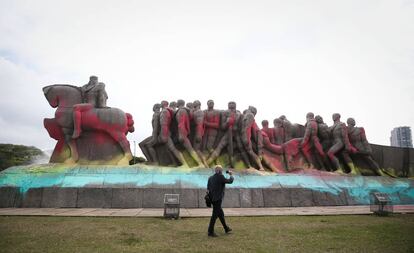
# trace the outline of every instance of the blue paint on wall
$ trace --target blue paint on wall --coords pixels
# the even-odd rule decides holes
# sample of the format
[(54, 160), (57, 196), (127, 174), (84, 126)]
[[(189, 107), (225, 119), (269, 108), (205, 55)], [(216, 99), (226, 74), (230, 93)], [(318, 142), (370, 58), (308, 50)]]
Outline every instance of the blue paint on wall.
[[(8, 186), (19, 187), (23, 194), (31, 188), (52, 187), (133, 187), (156, 188), (206, 188), (208, 177), (214, 173), (212, 169), (183, 169), (167, 167), (154, 167), (143, 165), (139, 165), (123, 167), (111, 166), (66, 166), (55, 164), (45, 165), (17, 166), (0, 172), (0, 187)], [(273, 174), (259, 175), (250, 173), (235, 173), (235, 182), (227, 187), (234, 188), (303, 188), (336, 195), (346, 192), (356, 203), (369, 205), (370, 193), (376, 191), (389, 194), (394, 204), (409, 203), (414, 204), (414, 197), (413, 180), (407, 179), (396, 179), (384, 177), (343, 176), (328, 174), (309, 175), (305, 174)]]

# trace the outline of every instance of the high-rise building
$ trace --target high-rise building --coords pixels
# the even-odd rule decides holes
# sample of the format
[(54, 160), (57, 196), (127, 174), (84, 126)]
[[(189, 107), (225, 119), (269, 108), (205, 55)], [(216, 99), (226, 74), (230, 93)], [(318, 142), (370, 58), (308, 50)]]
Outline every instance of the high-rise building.
[(412, 140), (411, 131), (410, 127), (406, 126), (402, 127), (397, 127), (392, 130), (391, 133), (390, 142), (391, 140), (391, 146), (400, 147), (408, 147), (412, 148), (413, 147)]

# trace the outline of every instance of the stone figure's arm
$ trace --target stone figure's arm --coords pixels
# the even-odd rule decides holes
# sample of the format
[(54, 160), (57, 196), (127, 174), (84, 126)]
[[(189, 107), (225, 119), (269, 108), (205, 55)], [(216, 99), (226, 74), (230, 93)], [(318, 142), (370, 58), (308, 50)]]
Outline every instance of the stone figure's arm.
[(207, 122), (207, 121), (204, 123), (206, 127), (211, 128), (217, 129), (219, 128), (219, 124), (218, 120), (217, 122)]
[(360, 128), (360, 133), (361, 141), (363, 145), (364, 149), (364, 153), (365, 152), (370, 155), (372, 154), (372, 150), (370, 145), (366, 137), (365, 131), (363, 127)]
[(187, 113), (183, 111), (185, 109), (180, 109), (176, 112), (175, 117), (175, 119), (178, 125), (178, 129), (182, 128), (182, 126), (185, 121), (185, 116), (189, 117), (188, 115), (184, 115)]
[(306, 125), (305, 133), (303, 138), (300, 144), (302, 146), (306, 145), (309, 142), (312, 130), (312, 127), (310, 122), (309, 121)]
[(224, 131), (225, 130), (232, 127), (234, 124), (234, 120), (235, 122), (234, 116), (231, 114), (230, 113), (228, 117), (227, 118), (225, 114), (223, 118), (226, 119), (222, 121), (222, 123), (221, 127)]
[(176, 119), (178, 123), (178, 130), (181, 134), (182, 133), (185, 131), (190, 131), (192, 130), (187, 127), (190, 125), (188, 125), (191, 120), (189, 117), (189, 115), (184, 111), (180, 112), (176, 114)]
[(200, 110), (194, 114), (195, 116), (195, 120), (194, 118), (195, 124), (195, 135), (196, 141), (201, 141), (203, 135), (205, 130), (204, 119), (204, 115), (203, 111)]
[(262, 134), (260, 129), (259, 132), (257, 134), (257, 143), (258, 153), (261, 157), (263, 155), (264, 139), (264, 138)]
[(163, 125), (161, 125), (161, 131), (159, 137), (159, 141), (162, 143), (166, 143), (168, 141), (169, 135), (169, 126), (165, 124)]
[(249, 119), (248, 115), (244, 115), (240, 120), (241, 124), (241, 128), (239, 129), (242, 140), (245, 144), (249, 142), (247, 135), (249, 130), (251, 134), (252, 129), (251, 128), (251, 121)]
[(189, 120), (193, 120), (195, 116), (194, 115), (194, 111), (192, 110), (188, 110), (187, 109), (188, 113)]
[(292, 131), (293, 125), (289, 122), (291, 121), (284, 121), (283, 124), (285, 139), (285, 140), (289, 140), (292, 139)]
[(253, 117), (252, 133), (252, 135), (255, 141), (259, 144), (259, 139), (261, 135), (260, 130), (256, 122), (255, 123), (255, 119)]
[(203, 124), (204, 126), (204, 119), (205, 119), (203, 111), (200, 110), (194, 113), (194, 122), (197, 124)]
[(160, 119), (159, 115), (155, 117), (154, 121), (152, 134), (153, 140), (157, 140), (158, 139), (158, 135), (160, 131)]
[(277, 132), (276, 128), (272, 128), (273, 135), (270, 137), (269, 135), (269, 138), (271, 142), (272, 143), (276, 143), (277, 141)]
[(213, 121), (211, 122), (207, 121), (207, 118), (205, 117), (204, 123), (206, 127), (217, 129), (220, 127), (220, 117), (218, 116), (214, 116)]
[(169, 127), (170, 126), (168, 118), (168, 111), (162, 111), (160, 114), (160, 133), (158, 138), (161, 143), (166, 143), (168, 140), (170, 132)]
[(345, 124), (341, 124), (341, 126), (342, 136), (346, 151), (347, 151), (351, 153), (356, 153), (357, 151), (357, 149), (351, 145), (348, 134), (348, 132), (347, 128)]
[(228, 119), (225, 114), (226, 113), (221, 113), (220, 118), (221, 116), (221, 123), (220, 127), (222, 130), (226, 130), (228, 127)]

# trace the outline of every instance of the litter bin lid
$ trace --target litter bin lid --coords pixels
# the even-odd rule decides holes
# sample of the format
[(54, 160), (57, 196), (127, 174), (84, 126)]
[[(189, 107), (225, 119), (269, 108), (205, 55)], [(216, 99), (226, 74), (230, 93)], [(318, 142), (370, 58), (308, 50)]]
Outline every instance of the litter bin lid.
[(164, 203), (167, 204), (178, 204), (179, 202), (179, 194), (165, 194), (164, 197)]
[(385, 202), (390, 201), (390, 199), (388, 195), (389, 194), (376, 192), (374, 193), (373, 194), (377, 200), (381, 202)]

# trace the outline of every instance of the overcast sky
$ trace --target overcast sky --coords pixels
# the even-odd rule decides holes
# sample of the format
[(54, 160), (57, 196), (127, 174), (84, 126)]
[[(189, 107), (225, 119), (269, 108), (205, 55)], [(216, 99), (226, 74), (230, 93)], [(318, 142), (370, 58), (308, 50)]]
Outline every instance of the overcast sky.
[(51, 149), (56, 144), (43, 127), (43, 117), (53, 117), (55, 111), (47, 103), (41, 88), (49, 84), (64, 83), (80, 86), (86, 83), (90, 75), (97, 75), (109, 94), (108, 105), (131, 113), (135, 120), (135, 133), (128, 135), (129, 140), (139, 142), (151, 133), (152, 105), (164, 99), (170, 101), (182, 98), (187, 101), (200, 100), (204, 110), (207, 99), (215, 99), (217, 109), (226, 109), (228, 101), (234, 100), (241, 111), (251, 104), (258, 108), (257, 121), (270, 120), (283, 114), (293, 122), (304, 123), (306, 113), (310, 111), (323, 116), (328, 125), (332, 124), (331, 115), (335, 112), (341, 113), (343, 122), (349, 117), (355, 117), (357, 125), (365, 127), (368, 141), (389, 146), (390, 131), (397, 126), (414, 126), (414, 0), (375, 1), (371, 0), (281, 1), (225, 1), (176, 1), (172, 0), (160, 1), (74, 1), (38, 0), (34, 1), (0, 0), (0, 143), (34, 145), (43, 149)]

